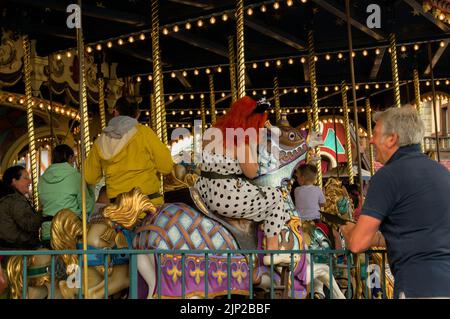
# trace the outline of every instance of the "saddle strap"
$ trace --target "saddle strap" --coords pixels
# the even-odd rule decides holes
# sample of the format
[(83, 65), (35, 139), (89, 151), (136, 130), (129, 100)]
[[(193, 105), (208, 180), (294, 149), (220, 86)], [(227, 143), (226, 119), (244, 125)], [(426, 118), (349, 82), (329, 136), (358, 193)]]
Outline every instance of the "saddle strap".
[(158, 226), (152, 225), (146, 225), (138, 228), (136, 231), (138, 237), (140, 232), (149, 231), (153, 231), (155, 232), (161, 237), (165, 240), (169, 248), (170, 249), (174, 249), (174, 246), (172, 242), (168, 236), (167, 235), (165, 230)]

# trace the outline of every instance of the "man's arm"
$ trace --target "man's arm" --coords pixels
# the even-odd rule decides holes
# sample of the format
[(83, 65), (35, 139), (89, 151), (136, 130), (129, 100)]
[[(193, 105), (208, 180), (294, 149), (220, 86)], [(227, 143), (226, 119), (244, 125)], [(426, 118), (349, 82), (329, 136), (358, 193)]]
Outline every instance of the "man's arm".
[(152, 152), (156, 169), (160, 173), (164, 175), (171, 173), (174, 165), (172, 157), (169, 149), (150, 128), (147, 128), (150, 136), (149, 144), (148, 144)]
[(343, 234), (347, 243), (349, 249), (354, 253), (360, 253), (364, 251), (373, 246), (379, 246), (377, 247), (385, 246), (384, 238), (378, 230), (381, 223), (379, 219), (369, 216), (365, 215), (361, 215), (361, 216), (356, 224), (348, 223), (340, 227)]

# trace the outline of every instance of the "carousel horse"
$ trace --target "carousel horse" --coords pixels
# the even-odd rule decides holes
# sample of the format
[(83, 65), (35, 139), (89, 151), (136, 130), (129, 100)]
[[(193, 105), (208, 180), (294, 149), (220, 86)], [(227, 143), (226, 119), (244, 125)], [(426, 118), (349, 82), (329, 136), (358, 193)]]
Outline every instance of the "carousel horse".
[[(253, 276), (254, 285), (267, 289), (270, 282), (270, 268), (262, 264), (262, 255), (258, 254), (254, 257), (253, 274), (249, 273), (249, 258), (239, 254), (231, 254), (229, 257), (217, 254), (208, 254), (208, 273), (206, 274), (206, 261), (205, 254), (184, 255), (184, 258), (178, 254), (161, 254), (157, 256), (148, 254), (139, 254), (138, 259), (138, 270), (148, 287), (147, 291), (140, 292), (139, 297), (151, 298), (156, 296), (156, 287), (163, 298), (181, 298), (181, 282), (185, 282), (185, 297), (205, 298), (205, 285), (208, 286), (209, 297), (227, 295), (228, 282), (230, 282), (231, 294), (249, 295), (249, 276)], [(159, 207), (156, 214), (147, 217), (137, 229), (133, 245), (135, 249), (220, 250), (255, 249), (265, 249), (264, 234), (255, 222), (243, 219), (232, 219), (216, 215), (208, 211), (197, 190), (193, 186), (190, 191), (197, 208), (180, 203), (165, 204)], [(279, 236), (281, 250), (301, 250), (307, 248), (300, 219), (289, 194), (290, 180), (295, 169), (305, 158), (307, 146), (299, 131), (290, 127), (285, 118), (280, 124), (279, 143), (271, 146), (279, 149), (278, 165), (272, 166), (270, 153), (259, 157), (269, 159), (268, 163), (260, 163), (265, 169), (265, 173), (254, 180), (257, 185), (279, 187), (282, 191), (285, 205), (292, 218), (284, 227)], [(288, 285), (294, 285), (294, 298), (305, 298), (311, 278), (309, 257), (305, 254), (294, 254), (294, 282)], [(327, 264), (314, 263), (314, 281), (318, 280), (329, 287), (329, 269)], [(345, 298), (333, 277), (333, 298)], [(162, 276), (157, 280), (157, 262)], [(183, 263), (185, 278), (181, 278)], [(276, 274), (275, 282), (281, 277)], [(157, 288), (157, 281), (162, 284)]]
[[(133, 202), (121, 201), (121, 205), (111, 204), (105, 207), (98, 216), (91, 216), (87, 229), (87, 238), (88, 250), (113, 249), (130, 248), (133, 236), (132, 228), (147, 214), (154, 211), (154, 205), (146, 198), (140, 198), (137, 205)], [(129, 287), (129, 260), (128, 256), (121, 254), (108, 255), (108, 270), (104, 265), (104, 255), (92, 253), (88, 255), (88, 270), (89, 298), (95, 299), (104, 298), (105, 276), (105, 270), (108, 275), (108, 296), (113, 295)], [(51, 247), (56, 250), (71, 250), (82, 249), (82, 222), (71, 210), (62, 210), (56, 214), (52, 221), (51, 234)], [(67, 276), (73, 275), (78, 265), (78, 257), (74, 255), (62, 255), (61, 257), (68, 271)], [(67, 281), (60, 281), (59, 286), (65, 299), (74, 299), (79, 289), (68, 287)], [(134, 212), (129, 207), (138, 208), (140, 213), (130, 217)]]
[[(51, 294), (51, 275), (50, 271), (51, 267), (51, 255), (35, 255), (27, 257), (27, 292), (26, 299), (45, 299), (50, 298)], [(10, 297), (13, 299), (22, 299), (23, 281), (23, 256), (13, 256), (8, 259), (6, 270), (8, 281), (10, 284)], [(59, 288), (56, 284), (55, 286), (54, 293), (54, 299), (62, 299), (63, 297)]]

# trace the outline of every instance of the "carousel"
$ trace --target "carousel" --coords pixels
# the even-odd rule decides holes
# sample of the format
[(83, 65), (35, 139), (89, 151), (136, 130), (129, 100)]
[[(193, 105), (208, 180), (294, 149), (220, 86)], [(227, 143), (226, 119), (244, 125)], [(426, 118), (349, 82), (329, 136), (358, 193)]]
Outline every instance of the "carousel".
[[(177, 298), (298, 299), (388, 299), (393, 297), (394, 282), (384, 248), (375, 247), (363, 254), (351, 254), (338, 226), (357, 221), (371, 176), (380, 168), (371, 145), (373, 112), (392, 107), (414, 106), (424, 121), (426, 133), (421, 150), (450, 169), (450, 72), (448, 45), (450, 41), (450, 9), (445, 1), (409, 0), (393, 1), (307, 0), (141, 1), (55, 1), (6, 0), (0, 6), (3, 12), (0, 51), (0, 174), (13, 165), (23, 165), (28, 171), (32, 180), (30, 203), (40, 212), (38, 180), (52, 162), (51, 153), (57, 144), (67, 144), (74, 149), (77, 167), (84, 178), (86, 157), (111, 118), (118, 98), (125, 97), (139, 105), (139, 123), (152, 129), (170, 151), (175, 164), (172, 173), (160, 177), (165, 204), (156, 205), (130, 182), (130, 189), (92, 216), (87, 208), (85, 179), (81, 183), (82, 210), (81, 218), (69, 209), (60, 210), (50, 222), (50, 247), (31, 251), (1, 250), (0, 295), (2, 299), (173, 299)], [(270, 186), (281, 190), (283, 207), (291, 215), (278, 236), (279, 249), (290, 255), (290, 263), (264, 265), (263, 255), (278, 253), (267, 249), (261, 224), (250, 220), (224, 217), (209, 210), (196, 186), (201, 170), (202, 136), (226, 113), (233, 102), (245, 96), (264, 96), (272, 105), (266, 127), (278, 129), (279, 139), (270, 146), (279, 154), (276, 167), (271, 166), (272, 155), (268, 150), (258, 163), (262, 170), (252, 182), (259, 187)], [(295, 170), (307, 162), (317, 167), (317, 184), (326, 196), (319, 224), (302, 220), (294, 204)], [(95, 186), (97, 196), (106, 179), (101, 178)]]

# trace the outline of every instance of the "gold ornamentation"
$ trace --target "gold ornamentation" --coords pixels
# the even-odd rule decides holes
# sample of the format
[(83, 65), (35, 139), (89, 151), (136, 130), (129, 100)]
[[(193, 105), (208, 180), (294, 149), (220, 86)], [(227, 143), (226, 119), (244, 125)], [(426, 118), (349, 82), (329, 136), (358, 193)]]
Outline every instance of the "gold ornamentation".
[(247, 276), (247, 272), (241, 270), (241, 267), (238, 266), (237, 270), (231, 272), (233, 278), (235, 278), (240, 285), (242, 281), (243, 278), (244, 280)]
[(217, 271), (213, 271), (212, 274), (214, 278), (217, 278), (217, 281), (219, 285), (222, 285), (223, 279), (224, 278), (226, 278), (227, 274), (219, 268), (218, 267)]
[(115, 237), (115, 243), (118, 249), (128, 248), (128, 244), (127, 240), (125, 236), (122, 232), (117, 232), (116, 236)]
[(195, 281), (197, 285), (200, 283), (200, 278), (205, 276), (205, 271), (201, 270), (199, 266), (196, 265), (194, 270), (190, 270), (190, 272), (189, 273), (191, 277), (195, 277)]
[(178, 271), (177, 264), (175, 263), (173, 263), (173, 265), (172, 269), (168, 269), (167, 272), (168, 275), (172, 276), (173, 283), (176, 283), (179, 276), (180, 278), (182, 274), (182, 273), (179, 269)]

